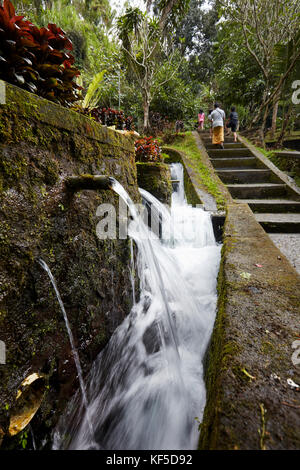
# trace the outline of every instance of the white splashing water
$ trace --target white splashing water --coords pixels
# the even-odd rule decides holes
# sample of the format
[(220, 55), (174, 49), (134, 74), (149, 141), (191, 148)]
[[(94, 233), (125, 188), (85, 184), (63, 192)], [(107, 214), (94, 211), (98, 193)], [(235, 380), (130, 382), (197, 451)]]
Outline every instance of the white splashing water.
[(130, 265), (129, 269), (131, 285), (132, 289), (132, 295), (133, 307), (136, 303), (135, 288), (135, 267), (134, 252), (133, 241), (131, 238), (130, 243)]
[(129, 234), (138, 247), (137, 267), (140, 283), (140, 298), (122, 324), (117, 328), (106, 348), (98, 355), (86, 380), (89, 400), (89, 411), (95, 435), (93, 441), (88, 430), (84, 411), (80, 405), (79, 393), (72, 399), (67, 410), (60, 420), (54, 435), (54, 449), (126, 449), (130, 450), (149, 449), (193, 449), (197, 447), (198, 433), (198, 424), (195, 418), (202, 418), (206, 397), (202, 363), (213, 327), (216, 308), (216, 281), (220, 259), (220, 245), (216, 244), (209, 214), (200, 209), (187, 206), (183, 191), (182, 168), (181, 164), (173, 164), (171, 173), (181, 181), (173, 195), (171, 213), (158, 201), (145, 191), (141, 190), (142, 196), (161, 214), (163, 224), (174, 222), (174, 228), (169, 230), (169, 238), (162, 239), (152, 236), (138, 215), (132, 202), (123, 187), (116, 180), (112, 187), (128, 205), (133, 219), (129, 227)]

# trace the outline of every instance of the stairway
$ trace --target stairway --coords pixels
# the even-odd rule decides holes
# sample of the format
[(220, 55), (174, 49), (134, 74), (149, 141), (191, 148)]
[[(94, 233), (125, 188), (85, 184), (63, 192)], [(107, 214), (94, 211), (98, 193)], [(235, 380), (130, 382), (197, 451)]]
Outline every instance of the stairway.
[(255, 215), (256, 219), (268, 233), (300, 233), (300, 198), (293, 196), (293, 193), (285, 182), (252, 153), (252, 151), (241, 142), (234, 143), (230, 137), (225, 137), (224, 149), (220, 149), (216, 146), (212, 144), (208, 133), (199, 133), (216, 172), (228, 189), (236, 203), (247, 203)]

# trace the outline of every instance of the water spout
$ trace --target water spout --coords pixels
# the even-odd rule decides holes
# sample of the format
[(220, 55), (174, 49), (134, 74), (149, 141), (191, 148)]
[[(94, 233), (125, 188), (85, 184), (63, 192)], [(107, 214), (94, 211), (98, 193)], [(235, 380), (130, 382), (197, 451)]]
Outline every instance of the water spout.
[(99, 175), (81, 174), (83, 175), (70, 176), (65, 179), (65, 184), (68, 189), (74, 191), (72, 192), (83, 190), (108, 190), (112, 189), (113, 178), (105, 175)]

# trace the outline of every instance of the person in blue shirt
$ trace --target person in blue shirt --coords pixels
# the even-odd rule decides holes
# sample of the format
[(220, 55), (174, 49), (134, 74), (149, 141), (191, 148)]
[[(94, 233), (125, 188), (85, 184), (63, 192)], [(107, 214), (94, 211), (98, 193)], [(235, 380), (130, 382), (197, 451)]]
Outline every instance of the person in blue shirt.
[(238, 115), (234, 106), (231, 107), (231, 112), (229, 116), (228, 123), (227, 121), (226, 128), (232, 130), (225, 134), (228, 135), (226, 136), (230, 135), (231, 131), (233, 132), (234, 140), (234, 142), (237, 142), (237, 138), (238, 120)]

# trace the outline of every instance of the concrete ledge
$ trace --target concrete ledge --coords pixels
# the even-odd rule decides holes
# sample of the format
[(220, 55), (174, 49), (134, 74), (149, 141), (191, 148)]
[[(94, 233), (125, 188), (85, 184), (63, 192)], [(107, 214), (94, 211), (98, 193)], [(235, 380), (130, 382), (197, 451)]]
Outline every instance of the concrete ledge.
[(300, 158), (300, 152), (294, 151), (279, 151), (274, 154), (279, 157), (289, 158), (293, 158), (299, 160)]
[(207, 402), (202, 423), (199, 445), (201, 449), (300, 449), (300, 405), (299, 392), (288, 383), (288, 378), (300, 385), (300, 366), (292, 363), (293, 342), (299, 338), (300, 277), (290, 263), (274, 245), (268, 236), (256, 221), (254, 216), (246, 204), (228, 204), (225, 224), (222, 261), (218, 282), (219, 299), (217, 316), (206, 363)]

